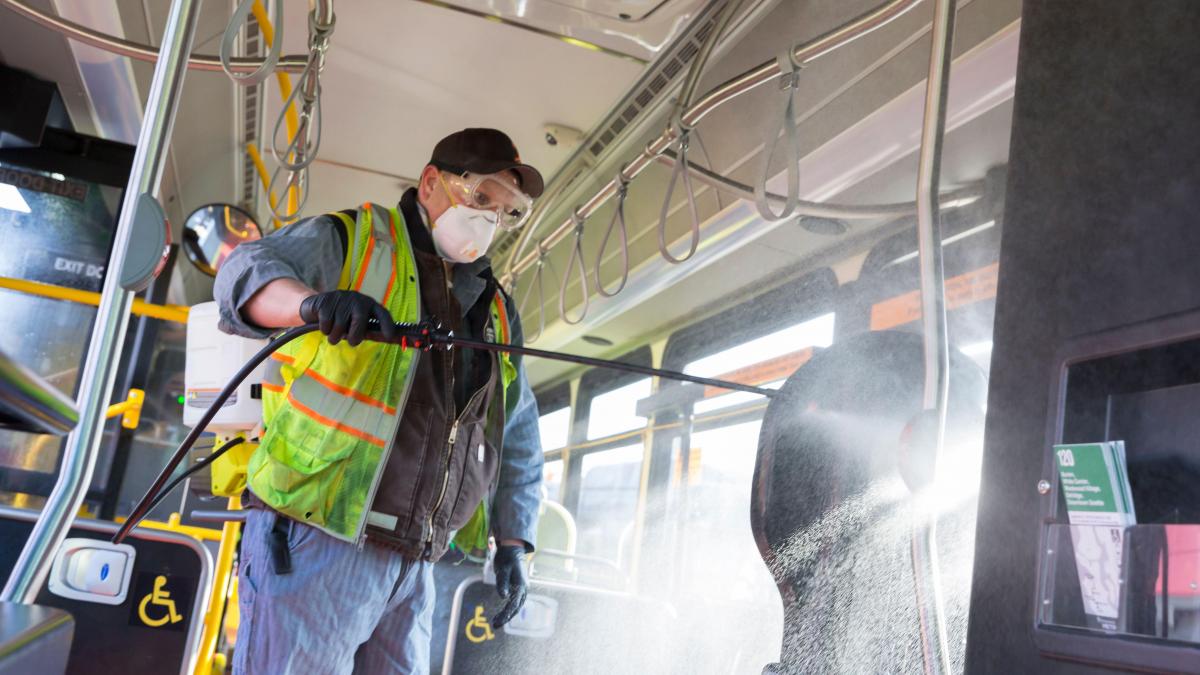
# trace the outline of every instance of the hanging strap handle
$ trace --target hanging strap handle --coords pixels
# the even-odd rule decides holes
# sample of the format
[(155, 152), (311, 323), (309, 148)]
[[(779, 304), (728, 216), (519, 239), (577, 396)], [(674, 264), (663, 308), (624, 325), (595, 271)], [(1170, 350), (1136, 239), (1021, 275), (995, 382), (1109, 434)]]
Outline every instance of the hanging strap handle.
[(539, 300), (537, 305), (538, 313), (538, 329), (535, 335), (526, 335), (523, 340), (527, 343), (532, 343), (538, 340), (544, 332), (545, 324), (544, 306), (545, 302), (544, 294), (543, 271), (546, 261), (546, 251), (541, 240), (537, 242), (538, 258), (534, 268), (534, 281), (526, 292), (518, 310), (523, 317), (525, 313), (525, 309), (536, 285)]
[[(658, 242), (660, 253), (666, 261), (672, 264), (677, 264), (688, 261), (697, 251), (700, 237), (700, 221), (697, 209), (694, 191), (688, 167), (687, 153), (689, 142), (690, 129), (676, 123), (679, 150), (660, 213), (660, 218), (657, 230)], [(666, 230), (672, 195), (676, 184), (681, 178), (684, 185), (691, 218), (690, 245), (686, 254), (676, 259), (670, 252), (666, 242)]]
[[(597, 254), (594, 268), (595, 272), (596, 291), (602, 296), (608, 298), (613, 297), (620, 293), (626, 285), (630, 269), (628, 243), (628, 235), (624, 209), (628, 193), (629, 180), (624, 173), (625, 167), (617, 171), (617, 200), (615, 210), (601, 243)], [(601, 278), (601, 265), (607, 245), (617, 223), (621, 226), (619, 231), (622, 260), (622, 272), (619, 282), (613, 290), (606, 289)]]
[[(762, 156), (760, 178), (754, 186), (755, 200), (759, 214), (765, 219), (772, 221), (782, 220), (794, 213), (799, 201), (799, 131), (796, 122), (794, 96), (799, 80), (799, 71), (789, 49), (776, 57), (781, 71), (779, 86), (782, 91), (780, 111), (776, 116), (778, 124), (771, 126), (767, 132)], [(770, 166), (781, 131), (785, 135), (784, 146), (788, 182), (786, 199), (783, 210), (777, 214), (772, 211), (767, 194), (767, 182), (770, 176)]]
[[(300, 120), (295, 137), (290, 139), (285, 150), (280, 151), (278, 140), (285, 118), (285, 114), (280, 114), (273, 128), (271, 149), (276, 161), (282, 166), (292, 171), (299, 171), (307, 168), (319, 152), (322, 138), (323, 116), (321, 98), (321, 86), (318, 80), (316, 95), (311, 105), (298, 105)], [(298, 84), (284, 102), (282, 110), (286, 111), (296, 104), (304, 87)], [(309, 70), (316, 68), (316, 61), (310, 61), (301, 77), (301, 81), (307, 77)], [(297, 161), (293, 159), (303, 151), (303, 159)]]
[[(276, 195), (275, 188), (280, 177), (286, 172), (287, 177), (285, 190), (275, 204), (270, 206), (273, 217), (283, 223), (289, 223), (295, 221), (303, 211), (309, 196), (308, 172), (307, 167), (298, 171), (287, 170), (285, 166), (279, 166), (274, 171), (268, 185), (268, 193)], [(287, 206), (287, 195), (294, 186), (299, 196), (295, 210), (289, 210)]]
[[(692, 128), (690, 133), (694, 136), (696, 142), (704, 159), (705, 165), (701, 168), (706, 168), (710, 171), (716, 171), (715, 167), (698, 128)], [(718, 189), (711, 190), (717, 202), (717, 207), (719, 211), (725, 209), (725, 204), (722, 195), (722, 191)], [(693, 165), (689, 163), (689, 170)]]
[[(559, 309), (562, 320), (569, 325), (576, 325), (583, 321), (589, 310), (589, 295), (587, 274), (583, 257), (582, 240), (585, 222), (576, 209), (572, 213), (571, 218), (575, 225), (575, 235), (571, 255), (564, 270), (559, 293)], [(566, 296), (573, 265), (578, 268), (582, 297), (582, 308), (580, 314), (574, 318), (569, 317), (566, 307)]]
[(223, 34), (219, 49), (219, 58), (223, 70), (232, 81), (241, 86), (253, 86), (259, 84), (272, 74), (281, 54), (283, 42), (283, 0), (275, 0), (275, 35), (266, 57), (261, 65), (250, 73), (237, 73), (230, 68), (234, 46), (242, 26), (248, 22), (255, 0), (241, 0), (234, 12)]

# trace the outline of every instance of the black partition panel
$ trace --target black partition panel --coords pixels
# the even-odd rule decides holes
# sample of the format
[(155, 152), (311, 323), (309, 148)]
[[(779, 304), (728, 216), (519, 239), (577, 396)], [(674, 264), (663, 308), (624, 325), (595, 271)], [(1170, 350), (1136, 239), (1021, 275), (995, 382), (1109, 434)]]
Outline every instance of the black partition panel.
[[(118, 606), (62, 597), (51, 592), (44, 585), (34, 604), (65, 610), (74, 618), (76, 628), (70, 649), (66, 675), (91, 675), (99, 673), (187, 673), (195, 658), (201, 635), (213, 573), (211, 556), (200, 542), (185, 535), (138, 527), (125, 542), (135, 548), (136, 554), (126, 599)], [(37, 512), (0, 506), (0, 583), (7, 579), (33, 527)], [(119, 527), (115, 523), (77, 519), (67, 536), (108, 541)], [(161, 596), (171, 603), (169, 608), (158, 601)]]
[[(1004, 231), (1002, 235), (982, 487), (980, 498), (966, 667), (968, 673), (1060, 672), (1073, 673), (1114, 672), (1132, 667), (1120, 657), (1138, 645), (1156, 651), (1156, 642), (1078, 636), (1082, 647), (1069, 656), (1048, 654), (1037, 642), (1039, 552), (1050, 536), (1045, 518), (1057, 493), (1039, 494), (1039, 480), (1056, 480), (1046, 459), (1060, 431), (1058, 416), (1064, 371), (1063, 350), (1075, 340), (1135, 325), (1152, 335), (1165, 320), (1200, 308), (1200, 66), (1200, 3), (1181, 0), (1063, 2), (1059, 0), (1026, 0), (1023, 13)], [(1112, 412), (1094, 411), (1073, 440), (1103, 440), (1104, 424), (1120, 427), (1120, 433), (1138, 435), (1139, 451), (1161, 440), (1186, 436), (1197, 414), (1186, 405), (1188, 391), (1168, 402), (1151, 386), (1112, 395)], [(1167, 655), (1147, 669), (1187, 672), (1200, 668), (1200, 653)], [(1113, 343), (1113, 354), (1127, 348)]]

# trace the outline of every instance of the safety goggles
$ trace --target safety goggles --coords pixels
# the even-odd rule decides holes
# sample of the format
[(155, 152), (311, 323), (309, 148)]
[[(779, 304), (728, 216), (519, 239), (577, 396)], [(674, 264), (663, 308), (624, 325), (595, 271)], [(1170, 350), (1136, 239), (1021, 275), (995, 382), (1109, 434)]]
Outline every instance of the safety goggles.
[(495, 212), (498, 217), (498, 225), (501, 229), (510, 230), (518, 229), (528, 220), (532, 207), (532, 199), (513, 184), (495, 174), (479, 175), (468, 173), (457, 175), (446, 172), (439, 172), (439, 178), (452, 202), (475, 209)]

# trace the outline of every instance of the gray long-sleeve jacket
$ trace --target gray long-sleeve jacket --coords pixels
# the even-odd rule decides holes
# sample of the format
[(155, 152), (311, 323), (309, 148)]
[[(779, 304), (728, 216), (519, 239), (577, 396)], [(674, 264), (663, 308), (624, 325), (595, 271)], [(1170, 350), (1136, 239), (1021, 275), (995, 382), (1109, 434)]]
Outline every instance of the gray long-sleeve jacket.
[[(280, 278), (294, 279), (319, 291), (336, 289), (346, 246), (344, 231), (331, 215), (305, 219), (280, 230), (263, 239), (239, 245), (223, 264), (214, 287), (214, 295), (220, 309), (220, 327), (227, 332), (254, 338), (263, 338), (273, 332), (248, 323), (240, 313), (245, 303), (267, 283)], [(507, 410), (499, 478), (492, 508), (492, 530), (499, 539), (519, 539), (535, 545), (543, 462), (538, 425), (538, 410), (521, 359), (515, 355), (512, 360), (519, 374), (507, 391)], [(490, 262), (484, 257), (474, 263), (454, 265), (452, 291), (465, 319), (489, 285)], [(506, 296), (512, 343), (523, 344), (523, 334), (515, 304)], [(462, 355), (455, 364), (457, 382), (468, 383), (472, 360)], [(401, 205), (409, 216), (416, 210), (413, 195), (406, 195)], [(459, 333), (475, 340), (483, 337), (469, 334), (472, 322), (464, 320)], [(414, 238), (414, 247), (429, 246), (429, 242)], [(456, 396), (461, 399), (465, 391), (458, 391)]]

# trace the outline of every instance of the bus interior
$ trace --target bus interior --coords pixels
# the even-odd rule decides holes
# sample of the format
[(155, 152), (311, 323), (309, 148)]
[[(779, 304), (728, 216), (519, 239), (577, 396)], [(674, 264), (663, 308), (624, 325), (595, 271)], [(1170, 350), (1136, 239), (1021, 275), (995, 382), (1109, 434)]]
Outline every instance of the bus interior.
[[(1200, 328), (1195, 210), (1200, 192), (1200, 8), (1183, 0), (1072, 3), (1032, 0), (0, 0), (0, 440), (0, 673), (228, 673), (237, 649), (240, 499), (215, 463), (191, 474), (134, 528), (115, 598), (76, 589), (69, 575), (125, 522), (187, 434), (189, 317), (213, 299), (214, 273), (233, 248), (307, 217), (397, 199), (417, 182), (435, 140), (467, 126), (501, 128), (548, 181), (523, 228), (498, 233), (488, 252), (496, 276), (518, 304), (526, 346), (773, 390), (768, 396), (542, 357), (523, 360), (537, 402), (543, 459), (541, 501), (527, 604), (516, 621), (494, 631), (487, 621), (497, 604), (490, 567), (456, 549), (436, 564), (431, 673), (825, 673), (1200, 672), (1200, 448), (1195, 440)], [(1118, 454), (1128, 493), (1120, 527), (1079, 520), (1062, 450), (1089, 444)], [(172, 476), (203, 461), (222, 441), (206, 431)], [(1117, 543), (1096, 545), (1116, 559), (1088, 563), (1089, 526)]]

